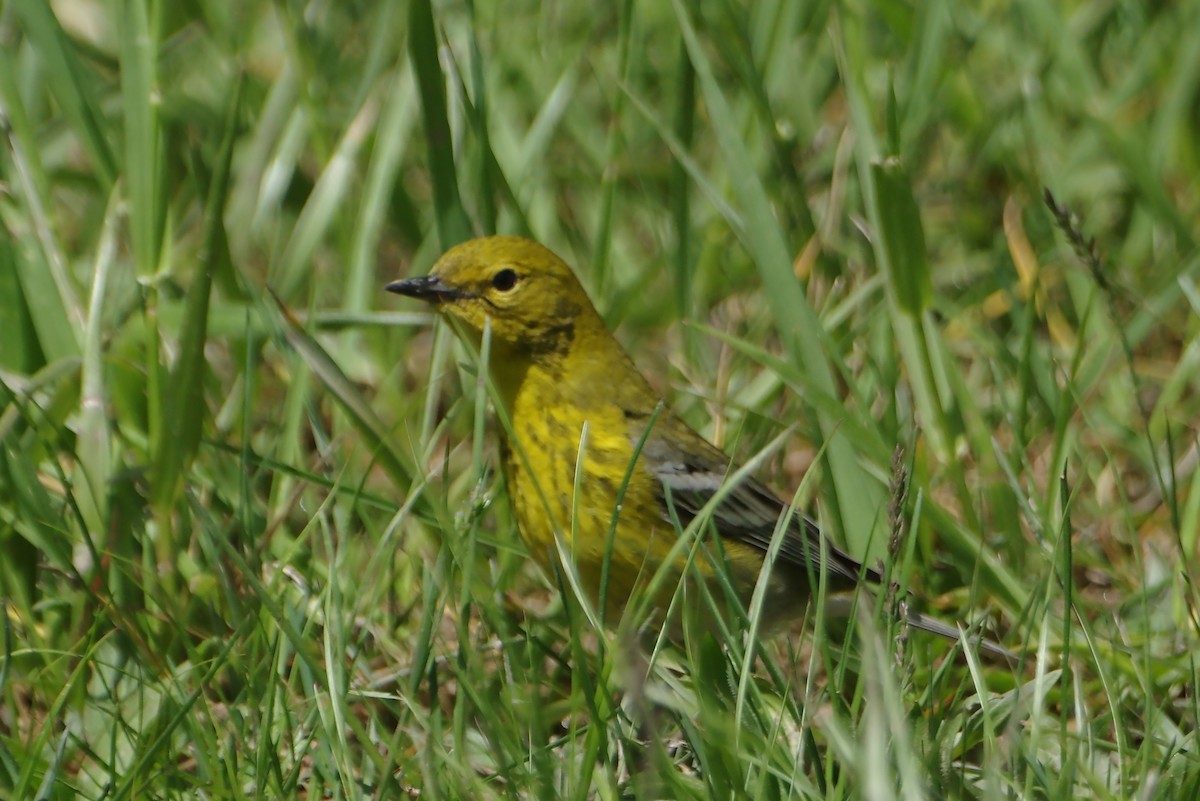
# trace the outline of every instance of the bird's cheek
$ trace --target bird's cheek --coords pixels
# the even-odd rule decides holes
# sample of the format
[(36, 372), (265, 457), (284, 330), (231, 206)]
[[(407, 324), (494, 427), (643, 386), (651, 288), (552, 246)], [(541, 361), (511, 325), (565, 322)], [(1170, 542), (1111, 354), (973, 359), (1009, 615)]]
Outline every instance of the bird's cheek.
[(474, 303), (467, 301), (460, 301), (451, 306), (446, 307), (445, 312), (460, 323), (459, 328), (465, 332), (470, 332), (476, 340), (481, 334), (484, 326), (488, 324), (487, 317)]
[(478, 337), (477, 344), (481, 344), (485, 326), (490, 330), (491, 352), (497, 354), (507, 351), (522, 341), (522, 328), (512, 320), (483, 313), (480, 313), (476, 325)]

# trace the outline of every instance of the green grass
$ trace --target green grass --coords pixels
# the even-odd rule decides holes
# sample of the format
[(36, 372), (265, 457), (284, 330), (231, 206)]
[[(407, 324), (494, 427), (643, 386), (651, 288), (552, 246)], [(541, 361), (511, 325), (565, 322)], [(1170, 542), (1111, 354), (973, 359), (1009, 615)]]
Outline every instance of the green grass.
[[(18, 0), (0, 5), (0, 221), (0, 798), (560, 798), (1173, 799), (1199, 795), (1200, 511), (1200, 86), (1200, 3), (803, 3), (617, 4), (59, 3)], [(1025, 659), (1013, 669), (902, 629), (891, 612), (902, 596), (860, 599), (853, 626), (810, 610), (807, 626), (747, 649), (742, 633), (690, 625), (681, 644), (596, 626), (570, 590), (570, 570), (548, 577), (527, 566), (495, 469), (495, 422), (473, 358), (422, 310), (382, 293), (388, 279), (423, 273), (447, 245), (487, 231), (532, 234), (574, 264), (603, 313), (680, 415), (743, 461), (764, 453), (761, 475), (865, 559), (886, 558), (891, 576), (945, 619), (985, 620)], [(679, 598), (702, 617), (706, 598)]]

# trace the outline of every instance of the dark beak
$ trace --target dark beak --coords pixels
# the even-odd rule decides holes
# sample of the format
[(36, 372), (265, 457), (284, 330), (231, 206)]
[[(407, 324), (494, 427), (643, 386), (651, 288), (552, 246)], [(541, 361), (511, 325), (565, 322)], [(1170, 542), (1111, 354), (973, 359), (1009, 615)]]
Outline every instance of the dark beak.
[(432, 275), (405, 279), (392, 282), (386, 285), (385, 289), (390, 292), (431, 302), (440, 302), (472, 297), (471, 294), (444, 282), (439, 277)]

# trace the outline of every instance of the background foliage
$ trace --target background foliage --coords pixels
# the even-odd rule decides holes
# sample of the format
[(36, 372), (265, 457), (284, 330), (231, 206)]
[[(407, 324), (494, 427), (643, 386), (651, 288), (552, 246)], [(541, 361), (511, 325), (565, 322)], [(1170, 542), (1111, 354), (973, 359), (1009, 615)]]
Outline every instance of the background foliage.
[[(1196, 734), (1200, 421), (1200, 3), (832, 2), (406, 3), (12, 0), (0, 4), (0, 582), (0, 795), (13, 798), (340, 797), (1181, 798), (1200, 795)], [(893, 524), (909, 534), (891, 548), (891, 575), (952, 619), (989, 618), (1023, 664), (999, 667), (899, 630), (885, 600), (851, 632), (811, 625), (749, 653), (736, 633), (655, 650), (596, 631), (525, 562), (494, 474), (487, 408), (471, 362), (425, 314), (382, 294), (387, 279), (423, 272), (448, 244), (489, 231), (532, 234), (569, 260), (640, 363), (690, 423), (743, 459), (791, 428), (764, 475), (864, 557), (884, 557)], [(889, 522), (890, 482), (906, 471), (911, 485)]]

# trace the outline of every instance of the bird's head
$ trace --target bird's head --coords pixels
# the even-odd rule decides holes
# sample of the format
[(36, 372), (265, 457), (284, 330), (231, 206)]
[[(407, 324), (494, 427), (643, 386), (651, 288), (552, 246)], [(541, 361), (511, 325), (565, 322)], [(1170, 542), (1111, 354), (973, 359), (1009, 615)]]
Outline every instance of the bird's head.
[(494, 236), (467, 241), (448, 250), (437, 262), (427, 276), (400, 280), (387, 285), (386, 290), (432, 303), (438, 312), (464, 324), (470, 334), (478, 338), (486, 325), (490, 325), (493, 341), (531, 357), (567, 351), (581, 326), (602, 324), (584, 290), (568, 266), (551, 251), (533, 241), (513, 236)]

